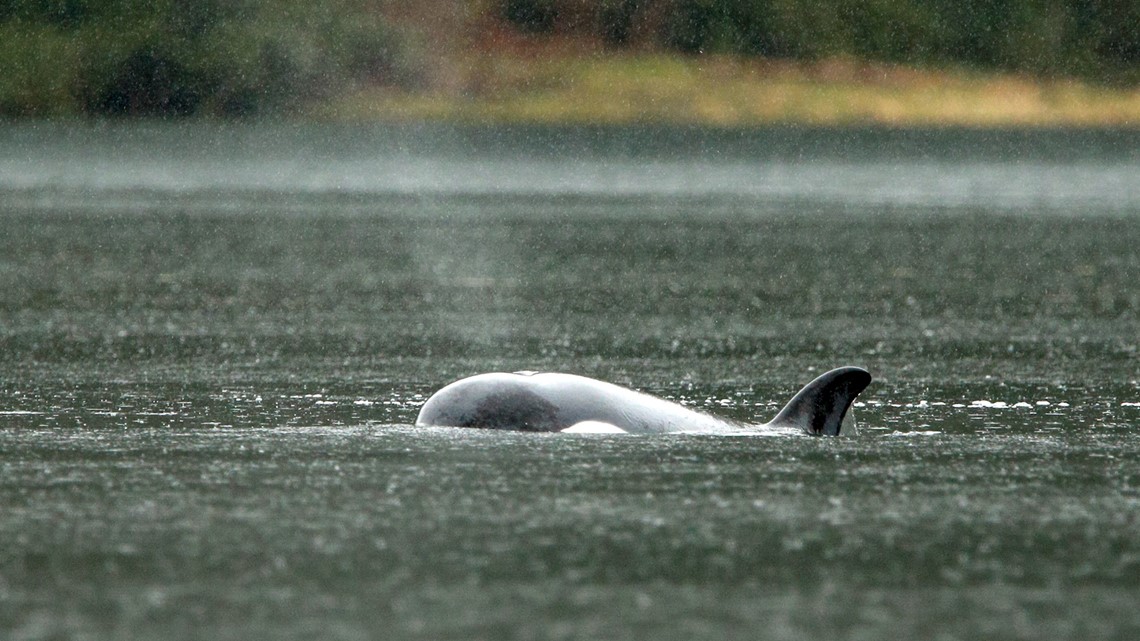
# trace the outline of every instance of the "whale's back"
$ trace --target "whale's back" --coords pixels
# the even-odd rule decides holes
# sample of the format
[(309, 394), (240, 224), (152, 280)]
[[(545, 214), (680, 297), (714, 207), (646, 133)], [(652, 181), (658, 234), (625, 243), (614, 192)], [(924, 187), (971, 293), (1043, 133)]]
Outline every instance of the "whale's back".
[(459, 427), (545, 432), (574, 431), (620, 431), (638, 433), (684, 432), (734, 432), (744, 428), (794, 429), (815, 435), (837, 435), (853, 423), (848, 411), (854, 399), (871, 381), (870, 373), (858, 367), (842, 367), (823, 374), (799, 391), (772, 421), (762, 426), (743, 426), (686, 408), (663, 399), (593, 379), (569, 374), (520, 372), (480, 374), (451, 383), (432, 395), (423, 406), (416, 421), (416, 425)]
[(586, 422), (609, 424), (623, 431), (637, 433), (721, 429), (728, 427), (725, 422), (652, 396), (586, 377), (554, 373), (489, 373), (462, 379), (442, 388), (424, 404), (416, 421), (416, 425), (463, 427), (548, 432), (561, 431)]
[(422, 407), (416, 421), (417, 425), (519, 430), (548, 432), (561, 430), (560, 408), (535, 391), (515, 374), (491, 373), (466, 378), (448, 385), (432, 395)]

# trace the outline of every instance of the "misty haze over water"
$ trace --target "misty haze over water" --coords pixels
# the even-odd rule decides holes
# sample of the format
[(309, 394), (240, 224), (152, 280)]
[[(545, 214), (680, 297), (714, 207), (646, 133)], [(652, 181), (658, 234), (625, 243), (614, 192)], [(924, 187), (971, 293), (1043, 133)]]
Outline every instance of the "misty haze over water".
[(96, 125), (17, 124), (0, 131), (0, 187), (9, 205), (20, 202), (95, 207), (106, 201), (119, 206), (143, 206), (156, 196), (192, 195), (197, 204), (215, 206), (253, 192), (283, 197), (288, 208), (288, 196), (373, 196), (510, 195), (703, 198), (772, 202), (798, 201), (866, 206), (993, 207), (1060, 213), (1077, 209), (1125, 212), (1140, 207), (1140, 136), (1134, 130), (1023, 131), (810, 129), (724, 130), (677, 127), (468, 127), (448, 125), (364, 126), (304, 124), (108, 124)]

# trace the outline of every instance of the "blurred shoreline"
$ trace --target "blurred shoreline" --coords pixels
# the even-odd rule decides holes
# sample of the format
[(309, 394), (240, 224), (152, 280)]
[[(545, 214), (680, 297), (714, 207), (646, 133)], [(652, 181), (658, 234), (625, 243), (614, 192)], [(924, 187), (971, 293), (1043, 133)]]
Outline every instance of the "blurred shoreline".
[(847, 126), (1006, 128), (1140, 128), (1140, 88), (1100, 86), (1076, 79), (1045, 79), (1019, 74), (956, 69), (926, 69), (839, 57), (816, 61), (786, 61), (727, 55), (688, 56), (654, 52), (547, 55), (508, 52), (478, 56), (448, 69), (451, 85), (407, 88), (380, 85), (360, 87), (305, 110), (300, 115), (330, 122), (400, 122), (437, 121), (479, 124), (584, 124), (617, 125), (660, 124), (724, 127), (758, 127), (780, 125), (843, 127)]
[(288, 119), (339, 122), (442, 122), (468, 124), (651, 125), (734, 127), (797, 126), (931, 128), (1140, 128), (1140, 37), (1128, 28), (1136, 9), (1072, 3), (1018, 9), (1013, 3), (923, 3), (916, 0), (878, 0), (853, 8), (838, 2), (792, 0), (785, 6), (717, 0), (614, 1), (562, 0), (424, 0), (412, 4), (358, 0), (225, 3), (203, 0), (181, 10), (178, 3), (138, 5), (124, 0), (101, 3), (15, 3), (0, 10), (0, 119)]

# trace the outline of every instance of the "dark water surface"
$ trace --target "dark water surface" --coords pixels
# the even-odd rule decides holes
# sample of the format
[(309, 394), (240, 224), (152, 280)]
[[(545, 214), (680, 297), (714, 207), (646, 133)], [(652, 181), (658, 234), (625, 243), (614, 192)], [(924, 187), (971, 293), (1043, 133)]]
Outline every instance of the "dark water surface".
[[(5, 125), (0, 133), (0, 638), (816, 639), (1133, 639), (1140, 631), (1140, 133), (1127, 131), (1043, 132), (468, 128), (257, 125)], [(486, 370), (546, 369), (601, 377), (739, 420), (767, 421), (795, 390), (822, 369), (859, 364), (877, 376), (857, 408), (858, 438), (526, 435), (410, 427), (430, 391), (458, 377)]]

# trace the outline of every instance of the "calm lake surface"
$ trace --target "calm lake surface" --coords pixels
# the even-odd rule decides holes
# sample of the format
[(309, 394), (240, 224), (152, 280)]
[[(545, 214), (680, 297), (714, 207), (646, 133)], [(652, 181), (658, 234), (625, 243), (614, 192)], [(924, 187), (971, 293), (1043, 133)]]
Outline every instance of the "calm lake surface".
[[(1140, 626), (1140, 131), (732, 130), (250, 124), (8, 124), (0, 130), (0, 637), (16, 639), (819, 639), (1135, 639)], [(826, 368), (860, 364), (877, 377), (856, 406), (857, 438), (538, 435), (412, 428), (417, 409), (432, 391), (458, 377), (489, 370), (554, 369), (606, 379), (738, 420), (764, 422), (802, 385)]]

